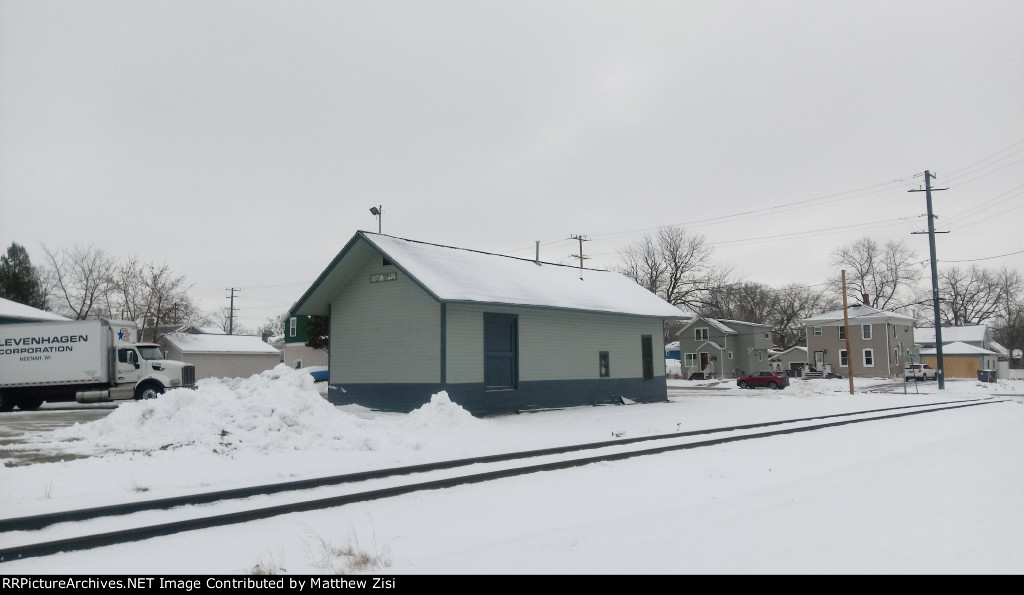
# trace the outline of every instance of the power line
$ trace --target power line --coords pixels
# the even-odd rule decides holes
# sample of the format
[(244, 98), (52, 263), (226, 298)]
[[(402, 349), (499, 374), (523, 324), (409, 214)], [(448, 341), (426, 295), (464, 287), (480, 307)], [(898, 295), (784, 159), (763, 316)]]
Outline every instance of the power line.
[(946, 263), (957, 263), (974, 262), (979, 261), (988, 260), (1021, 254), (1024, 254), (1024, 250), (1014, 252), (993, 256), (972, 259), (960, 260), (942, 260), (939, 262)]

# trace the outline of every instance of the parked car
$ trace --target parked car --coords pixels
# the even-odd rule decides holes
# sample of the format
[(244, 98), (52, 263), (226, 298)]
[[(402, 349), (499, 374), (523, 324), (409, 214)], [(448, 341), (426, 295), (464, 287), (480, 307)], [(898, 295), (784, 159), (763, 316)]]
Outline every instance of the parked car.
[(763, 371), (752, 375), (742, 376), (737, 379), (737, 386), (741, 388), (748, 388), (765, 387), (773, 389), (783, 389), (790, 384), (788, 377), (781, 372), (767, 371)]
[(905, 370), (905, 380), (923, 381), (936, 379), (937, 371), (926, 364), (910, 364)]

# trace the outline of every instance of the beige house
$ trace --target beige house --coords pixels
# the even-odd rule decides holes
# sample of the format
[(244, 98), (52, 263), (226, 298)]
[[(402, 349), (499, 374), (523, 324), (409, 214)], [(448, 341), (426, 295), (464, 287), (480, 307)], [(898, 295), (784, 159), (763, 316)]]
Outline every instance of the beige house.
[(904, 369), (915, 357), (917, 351), (914, 335), (915, 319), (910, 316), (876, 309), (865, 305), (858, 304), (848, 307), (846, 315), (849, 321), (849, 354), (847, 348), (844, 313), (842, 309), (828, 312), (803, 320), (802, 324), (806, 327), (808, 362), (812, 372), (827, 375), (866, 377), (903, 378)]

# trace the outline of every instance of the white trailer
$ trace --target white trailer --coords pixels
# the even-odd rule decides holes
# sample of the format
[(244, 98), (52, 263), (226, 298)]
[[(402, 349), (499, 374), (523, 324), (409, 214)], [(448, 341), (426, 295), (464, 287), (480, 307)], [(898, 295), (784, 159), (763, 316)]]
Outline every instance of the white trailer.
[(186, 363), (164, 359), (159, 346), (152, 343), (136, 343), (137, 328), (134, 322), (106, 320), (52, 321), (9, 324), (0, 324), (0, 411), (9, 411), (16, 407), (25, 410), (37, 409), (44, 402), (71, 402), (90, 403), (134, 399), (153, 398), (171, 388), (195, 388), (195, 366)]

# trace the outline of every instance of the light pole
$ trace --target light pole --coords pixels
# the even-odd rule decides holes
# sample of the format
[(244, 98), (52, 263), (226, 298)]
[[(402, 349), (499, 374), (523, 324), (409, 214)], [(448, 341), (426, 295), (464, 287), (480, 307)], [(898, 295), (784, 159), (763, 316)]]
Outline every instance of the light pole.
[(378, 233), (381, 233), (381, 223), (383, 210), (381, 205), (376, 207), (372, 207), (369, 209), (372, 214), (378, 218)]

